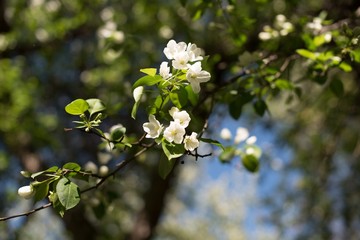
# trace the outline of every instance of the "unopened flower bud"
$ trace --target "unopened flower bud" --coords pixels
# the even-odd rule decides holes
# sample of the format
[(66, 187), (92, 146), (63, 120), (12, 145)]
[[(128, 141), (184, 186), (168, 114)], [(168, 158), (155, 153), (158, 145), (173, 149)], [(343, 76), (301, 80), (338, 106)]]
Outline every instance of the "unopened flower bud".
[(108, 174), (109, 170), (110, 169), (106, 166), (105, 165), (101, 166), (99, 170), (99, 174), (100, 176), (104, 176)]
[(20, 171), (21, 175), (27, 178), (31, 177), (31, 173), (27, 171), (21, 171), (21, 173)]
[(27, 186), (20, 187), (18, 190), (18, 192), (19, 196), (23, 197), (25, 199), (30, 199), (35, 193), (35, 192), (32, 186), (31, 185), (27, 185)]

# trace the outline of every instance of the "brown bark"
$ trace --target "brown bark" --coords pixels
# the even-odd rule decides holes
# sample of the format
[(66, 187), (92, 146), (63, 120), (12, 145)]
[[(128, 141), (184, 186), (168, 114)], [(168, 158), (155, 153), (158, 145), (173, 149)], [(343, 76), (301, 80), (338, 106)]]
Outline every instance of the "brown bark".
[[(154, 171), (152, 175), (151, 181), (151, 185), (145, 197), (145, 204), (143, 209), (139, 213), (134, 227), (128, 239), (137, 240), (150, 239), (153, 235), (161, 215), (165, 206), (165, 202), (167, 194), (172, 188), (174, 182), (176, 178), (176, 172), (173, 170), (165, 180), (160, 177), (157, 171)], [(173, 167), (175, 168), (177, 164)]]

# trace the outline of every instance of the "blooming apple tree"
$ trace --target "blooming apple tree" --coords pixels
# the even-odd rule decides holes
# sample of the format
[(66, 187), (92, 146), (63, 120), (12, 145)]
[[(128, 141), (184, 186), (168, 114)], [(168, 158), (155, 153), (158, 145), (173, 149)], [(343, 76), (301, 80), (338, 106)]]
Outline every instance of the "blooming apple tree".
[[(109, 150), (117, 149), (124, 152), (131, 148), (140, 149), (133, 155), (117, 164), (111, 171), (104, 165), (99, 173), (89, 166), (82, 168), (79, 164), (72, 162), (67, 163), (61, 167), (54, 166), (44, 171), (33, 173), (22, 171), (23, 176), (30, 179), (31, 184), (19, 188), (18, 194), (25, 199), (33, 198), (36, 202), (47, 198), (49, 203), (31, 211), (33, 212), (51, 206), (62, 216), (70, 209), (74, 207), (80, 202), (81, 194), (96, 188), (105, 182), (109, 177), (113, 176), (129, 162), (144, 153), (147, 149), (159, 146), (166, 157), (159, 160), (159, 173), (162, 178), (166, 178), (179, 158), (184, 155), (189, 155), (197, 159), (211, 155), (211, 153), (199, 154), (198, 150), (201, 142), (209, 143), (225, 150), (221, 143), (215, 140), (203, 137), (207, 122), (198, 122), (195, 109), (199, 103), (199, 96), (202, 84), (210, 81), (211, 75), (202, 66), (206, 59), (203, 54), (203, 50), (199, 48), (194, 44), (170, 40), (163, 51), (169, 62), (161, 62), (159, 69), (153, 68), (140, 69), (145, 75), (133, 83), (133, 97), (135, 101), (130, 116), (135, 119), (138, 111), (143, 105), (148, 117), (148, 122), (144, 122), (142, 126), (144, 133), (137, 141), (126, 136), (126, 128), (121, 124), (117, 124), (111, 127), (108, 133), (100, 129), (101, 124), (106, 117), (104, 104), (98, 99), (77, 99), (68, 104), (64, 109), (68, 114), (77, 116), (79, 120), (73, 121), (76, 127), (64, 129), (68, 131), (76, 129), (96, 135), (105, 141)], [(251, 155), (254, 166), (250, 167), (244, 162), (244, 166), (251, 171), (257, 170), (257, 164), (260, 154), (256, 154), (249, 148), (246, 152), (246, 157)], [(80, 190), (78, 180), (89, 183), (88, 187)], [(31, 214), (29, 212), (10, 217), (9, 218)], [(146, 139), (153, 140), (149, 143), (145, 143)]]

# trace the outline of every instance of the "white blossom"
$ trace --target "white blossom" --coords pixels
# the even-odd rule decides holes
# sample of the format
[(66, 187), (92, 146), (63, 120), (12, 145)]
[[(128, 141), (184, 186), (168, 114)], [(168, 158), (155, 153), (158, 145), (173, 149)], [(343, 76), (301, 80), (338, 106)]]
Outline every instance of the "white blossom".
[(174, 40), (170, 40), (167, 44), (163, 51), (166, 57), (170, 60), (175, 59), (175, 55), (179, 53), (180, 52), (185, 52), (187, 47), (186, 43), (182, 42), (176, 43), (176, 41)]
[(189, 54), (185, 51), (181, 51), (183, 52), (178, 52), (175, 54), (174, 55), (174, 60), (172, 60), (172, 66), (176, 69), (186, 69), (188, 68), (188, 64), (190, 59)]
[(170, 67), (168, 67), (168, 62), (162, 62), (160, 66), (159, 73), (165, 80), (171, 77), (172, 74), (170, 72)]
[(253, 147), (248, 147), (247, 149), (246, 147), (245, 153), (248, 155), (252, 155), (256, 152), (255, 151)]
[(19, 196), (23, 197), (25, 199), (30, 199), (35, 193), (33, 187), (31, 185), (27, 185), (27, 186), (20, 187), (18, 190), (18, 192)]
[(256, 136), (252, 136), (250, 137), (246, 140), (246, 144), (252, 145), (253, 144), (257, 141), (257, 140)]
[(189, 43), (186, 50), (187, 50), (187, 52), (189, 56), (189, 60), (192, 62), (199, 61), (203, 60), (202, 53), (203, 52), (201, 48), (198, 48), (196, 44)]
[(200, 91), (200, 83), (206, 82), (210, 80), (211, 74), (206, 71), (202, 70), (201, 66), (201, 62), (197, 62), (190, 66), (186, 74), (186, 77), (187, 79), (190, 83), (192, 88), (195, 93), (199, 93)]
[(181, 111), (179, 111), (179, 109), (175, 107), (172, 107), (169, 111), (170, 115), (173, 117), (174, 121), (179, 123), (183, 128), (186, 128), (191, 120), (190, 116), (189, 115), (185, 110)]
[(184, 141), (184, 148), (189, 151), (193, 151), (195, 149), (199, 147), (199, 142), (197, 138), (197, 134), (195, 132), (191, 132), (193, 133), (189, 136), (185, 136)]
[(238, 127), (240, 128), (237, 128), (236, 134), (234, 142), (237, 144), (243, 141), (249, 137), (249, 133), (247, 129), (242, 127)]
[(136, 88), (133, 90), (133, 95), (135, 102), (138, 102), (140, 99), (143, 92), (144, 88), (143, 86), (140, 86)]
[(163, 127), (155, 117), (154, 115), (149, 115), (149, 122), (144, 123), (143, 126), (144, 131), (147, 133), (146, 138), (157, 138), (160, 134), (163, 128)]
[(174, 114), (175, 113), (181, 111), (176, 107), (172, 107), (169, 111), (169, 113), (171, 116), (172, 118)]
[(171, 142), (175, 142), (177, 144), (181, 144), (184, 136), (185, 134), (185, 130), (178, 122), (172, 121), (171, 121), (169, 126), (164, 130), (164, 136), (167, 141), (171, 143)]
[(85, 171), (88, 171), (95, 174), (96, 173), (98, 172), (98, 168), (96, 164), (94, 162), (90, 161), (88, 161), (84, 166)]
[(223, 128), (220, 133), (220, 137), (225, 140), (230, 140), (232, 137), (232, 135), (229, 129), (227, 128)]

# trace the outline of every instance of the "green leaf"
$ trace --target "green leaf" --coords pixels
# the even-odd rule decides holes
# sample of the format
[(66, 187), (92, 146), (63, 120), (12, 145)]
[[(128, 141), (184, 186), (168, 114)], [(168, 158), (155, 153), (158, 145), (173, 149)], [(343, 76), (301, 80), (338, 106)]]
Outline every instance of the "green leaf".
[(71, 162), (68, 163), (67, 162), (64, 166), (63, 164), (63, 169), (67, 169), (76, 171), (80, 171), (81, 170), (81, 166), (79, 164)]
[(137, 87), (146, 85), (147, 86), (151, 86), (156, 84), (163, 80), (161, 76), (159, 75), (152, 76), (148, 75), (139, 79), (134, 83), (133, 88), (134, 90)]
[(187, 85), (185, 88), (186, 92), (187, 90), (187, 95), (188, 99), (193, 106), (197, 106), (196, 105), (198, 102), (199, 98), (199, 94), (195, 94), (191, 86), (192, 85)]
[(118, 141), (122, 140), (122, 139), (124, 136), (126, 132), (126, 128), (119, 124), (120, 125), (117, 125), (111, 128), (110, 137), (112, 141)]
[(155, 68), (143, 68), (145, 69), (140, 69), (140, 72), (142, 72), (150, 76), (154, 77), (156, 74), (157, 69)]
[(159, 161), (159, 166), (158, 171), (161, 178), (166, 179), (166, 178), (172, 170), (176, 162), (176, 160), (169, 160), (163, 157), (161, 157)]
[(69, 114), (74, 115), (80, 115), (82, 114), (89, 109), (89, 105), (88, 104), (85, 100), (81, 99), (76, 99), (70, 103), (65, 107), (65, 111)]
[(134, 103), (131, 113), (131, 117), (134, 119), (136, 119), (136, 115), (138, 108), (140, 104), (140, 101), (138, 101)]
[(349, 63), (343, 62), (338, 66), (338, 67), (345, 72), (351, 72), (352, 70), (352, 69), (351, 65), (347, 64)]
[(235, 148), (231, 146), (232, 147), (226, 147), (222, 153), (220, 154), (219, 159), (221, 162), (226, 163), (231, 161), (235, 155), (236, 148), (235, 150)]
[(292, 90), (294, 87), (292, 83), (287, 80), (283, 79), (279, 79), (275, 81), (276, 88), (277, 86), (279, 89), (288, 90)]
[(35, 195), (34, 198), (35, 202), (39, 201), (43, 199), (48, 195), (49, 189), (49, 184), (53, 181), (48, 181), (50, 180), (41, 182), (41, 184), (34, 184), (33, 186), (35, 191)]
[(338, 97), (342, 97), (344, 94), (344, 88), (343, 84), (341, 80), (336, 78), (337, 79), (332, 80), (329, 86), (332, 92)]
[(163, 96), (159, 95), (154, 99), (152, 100), (153, 102), (154, 103), (150, 103), (148, 108), (147, 110), (148, 114), (152, 114), (154, 115), (159, 111), (157, 110), (161, 110), (161, 107), (166, 105), (168, 103), (169, 99), (169, 95), (166, 95), (165, 99), (163, 99)]
[(223, 149), (221, 150), (225, 150), (224, 146), (219, 142), (215, 140), (206, 138), (200, 138), (199, 140), (203, 142), (204, 142), (215, 145), (221, 148)]
[(264, 101), (261, 99), (260, 99), (256, 101), (254, 105), (255, 112), (260, 116), (263, 116), (266, 110), (267, 110), (267, 106), (265, 102), (266, 101)]
[(104, 111), (106, 109), (105, 105), (101, 102), (101, 100), (94, 98), (90, 99), (87, 99), (86, 102), (88, 103), (89, 107), (88, 112), (89, 110), (90, 115), (91, 115), (98, 112)]
[(257, 172), (259, 168), (259, 159), (255, 157), (256, 156), (249, 154), (251, 155), (246, 155), (242, 157), (242, 163), (243, 165), (248, 171), (253, 172)]
[(244, 92), (246, 93), (239, 93), (238, 97), (235, 98), (229, 105), (229, 112), (231, 116), (235, 119), (237, 119), (241, 116), (242, 108), (242, 107), (253, 99), (253, 97), (251, 94)]
[(164, 152), (168, 159), (169, 160), (176, 158), (181, 157), (185, 152), (184, 146), (181, 144), (170, 144), (164, 141), (162, 143), (162, 148)]
[(178, 90), (170, 93), (170, 98), (172, 102), (177, 108), (181, 109), (186, 105), (188, 101), (188, 97), (187, 92), (184, 88), (181, 88)]
[(65, 208), (61, 203), (59, 200), (58, 196), (56, 192), (52, 192), (49, 196), (49, 199), (52, 204), (53, 207), (56, 212), (62, 217), (64, 216), (66, 208), (65, 210)]
[(80, 194), (78, 186), (67, 178), (63, 176), (59, 181), (56, 186), (56, 192), (58, 196), (59, 200), (66, 210), (70, 209), (76, 206), (80, 201)]
[(315, 53), (305, 49), (297, 49), (296, 51), (299, 55), (304, 57), (307, 58), (314, 60), (316, 60), (317, 56)]

